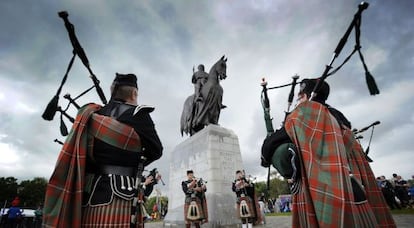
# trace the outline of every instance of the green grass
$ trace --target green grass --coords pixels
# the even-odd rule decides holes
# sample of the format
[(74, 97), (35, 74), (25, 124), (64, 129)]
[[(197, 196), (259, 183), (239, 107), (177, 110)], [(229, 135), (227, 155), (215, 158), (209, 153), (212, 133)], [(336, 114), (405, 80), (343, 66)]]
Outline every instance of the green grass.
[(403, 209), (399, 210), (397, 209), (391, 210), (391, 213), (394, 214), (414, 214), (414, 209), (412, 208), (408, 208), (410, 209)]

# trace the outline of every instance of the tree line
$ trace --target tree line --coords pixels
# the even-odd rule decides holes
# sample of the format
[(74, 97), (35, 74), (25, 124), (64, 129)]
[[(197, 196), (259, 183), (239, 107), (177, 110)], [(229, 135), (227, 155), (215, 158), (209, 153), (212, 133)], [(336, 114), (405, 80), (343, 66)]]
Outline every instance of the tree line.
[(12, 200), (17, 196), (20, 200), (20, 207), (25, 208), (31, 208), (35, 209), (41, 204), (43, 204), (45, 196), (46, 188), (48, 182), (45, 178), (41, 177), (36, 177), (31, 180), (24, 180), (19, 183), (17, 178), (13, 177), (0, 177), (0, 196), (1, 208), (5, 207), (9, 207)]

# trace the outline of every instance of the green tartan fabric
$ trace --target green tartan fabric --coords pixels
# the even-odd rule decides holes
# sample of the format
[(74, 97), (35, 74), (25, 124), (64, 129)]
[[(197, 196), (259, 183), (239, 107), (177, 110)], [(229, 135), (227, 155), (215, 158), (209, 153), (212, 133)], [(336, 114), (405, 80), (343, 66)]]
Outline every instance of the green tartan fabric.
[(141, 149), (139, 136), (135, 133), (134, 129), (128, 126), (108, 117), (93, 113), (97, 111), (102, 107), (96, 104), (89, 104), (82, 107), (79, 111), (70, 133), (67, 137), (58, 157), (54, 172), (51, 177), (47, 186), (44, 206), (43, 227), (81, 227), (82, 211), (81, 207), (84, 181), (86, 158), (89, 143), (93, 142), (91, 134), (103, 141), (124, 149), (137, 152)]
[[(387, 207), (380, 190), (376, 184), (374, 175), (368, 163), (364, 158), (362, 149), (348, 129), (343, 131), (325, 106), (316, 102), (308, 101), (300, 104), (288, 117), (285, 122), (286, 132), (298, 148), (298, 157), (300, 161), (301, 177), (300, 181), (301, 187), (299, 193), (293, 196), (292, 203), (292, 227), (395, 227), (395, 224)], [(363, 186), (368, 200), (359, 203), (355, 203), (350, 177), (352, 173)]]

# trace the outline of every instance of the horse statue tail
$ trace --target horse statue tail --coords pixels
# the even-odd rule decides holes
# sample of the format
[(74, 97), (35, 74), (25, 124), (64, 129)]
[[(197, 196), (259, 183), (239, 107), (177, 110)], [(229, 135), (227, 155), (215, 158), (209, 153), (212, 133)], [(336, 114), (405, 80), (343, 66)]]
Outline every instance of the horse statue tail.
[(193, 107), (195, 95), (194, 94), (187, 97), (187, 98), (184, 103), (183, 110), (181, 115), (180, 128), (181, 134), (183, 137), (183, 133), (190, 134), (191, 136), (192, 132), (192, 125), (194, 108)]

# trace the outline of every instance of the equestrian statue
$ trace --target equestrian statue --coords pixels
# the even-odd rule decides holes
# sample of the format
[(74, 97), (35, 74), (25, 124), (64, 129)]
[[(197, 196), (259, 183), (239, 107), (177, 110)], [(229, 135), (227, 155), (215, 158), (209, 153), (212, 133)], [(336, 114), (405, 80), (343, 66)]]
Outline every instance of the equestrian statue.
[(227, 58), (223, 55), (211, 68), (208, 74), (204, 71), (204, 66), (200, 64), (197, 72), (193, 72), (192, 83), (194, 84), (195, 90), (194, 94), (190, 95), (185, 101), (181, 117), (181, 134), (185, 133), (191, 136), (205, 127), (210, 124), (218, 124), (218, 121), (221, 109), (225, 108), (226, 106), (222, 104), (223, 90), (219, 82), (227, 77), (226, 72), (226, 66)]

